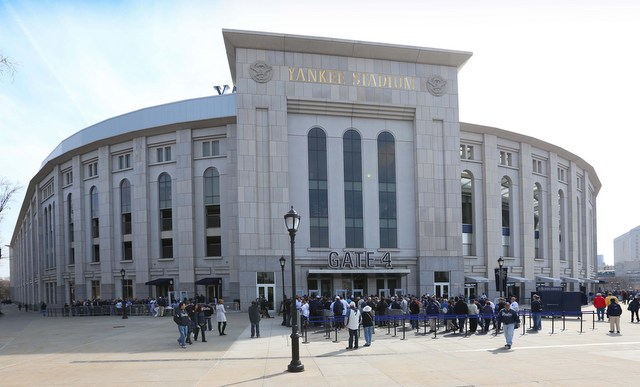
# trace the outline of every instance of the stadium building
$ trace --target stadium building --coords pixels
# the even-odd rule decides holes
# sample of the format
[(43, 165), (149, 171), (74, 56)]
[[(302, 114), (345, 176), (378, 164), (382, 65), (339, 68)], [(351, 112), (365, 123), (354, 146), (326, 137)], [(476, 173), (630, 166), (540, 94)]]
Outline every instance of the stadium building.
[(282, 217), (293, 207), (302, 219), (294, 243), (296, 294), (323, 295), (380, 294), (497, 295), (498, 259), (502, 257), (507, 293), (526, 301), (538, 285), (563, 285), (568, 290), (590, 292), (596, 272), (596, 200), (601, 184), (592, 166), (576, 155), (550, 143), (502, 129), (459, 122), (458, 73), (471, 56), (468, 52), (271, 33), (224, 30), (223, 35), (234, 86), (228, 93), (156, 106), (114, 117), (84, 129), (59, 143), (30, 182), (11, 241), (12, 298), (20, 302), (58, 305), (84, 299), (143, 298), (172, 294), (181, 297), (199, 294), (239, 301), (242, 309), (260, 294), (276, 306), (284, 293), (291, 295), (291, 241)]

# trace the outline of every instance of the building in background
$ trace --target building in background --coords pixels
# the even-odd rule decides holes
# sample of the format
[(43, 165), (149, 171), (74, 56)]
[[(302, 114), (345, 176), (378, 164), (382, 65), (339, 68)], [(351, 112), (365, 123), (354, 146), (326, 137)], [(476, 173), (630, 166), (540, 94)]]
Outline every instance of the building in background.
[(295, 245), (297, 294), (350, 295), (382, 294), (497, 295), (495, 271), (502, 256), (507, 273), (507, 292), (525, 301), (537, 285), (563, 285), (570, 290), (590, 291), (596, 282), (596, 200), (601, 184), (593, 168), (577, 155), (539, 139), (496, 128), (458, 122), (458, 72), (472, 55), (466, 52), (291, 35), (227, 30), (223, 31), (235, 92), (151, 107), (105, 120), (81, 131), (60, 143), (46, 159), (29, 185), (11, 241), (13, 298), (17, 301), (58, 305), (84, 299), (143, 298), (178, 292), (237, 300), (243, 308), (260, 294), (277, 306), (282, 289), (290, 295), (290, 267), (281, 276), (280, 257), (289, 258), (290, 241), (282, 218), (292, 205), (302, 218)]

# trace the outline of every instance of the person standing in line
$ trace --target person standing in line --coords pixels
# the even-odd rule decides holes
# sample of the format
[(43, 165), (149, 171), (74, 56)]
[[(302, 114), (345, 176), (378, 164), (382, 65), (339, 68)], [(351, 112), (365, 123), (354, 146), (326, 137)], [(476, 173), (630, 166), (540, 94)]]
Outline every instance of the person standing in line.
[(604, 321), (605, 317), (605, 312), (607, 305), (607, 303), (605, 299), (602, 295), (601, 293), (597, 293), (596, 296), (593, 301), (593, 305), (596, 309), (598, 321)]
[(218, 331), (220, 336), (226, 335), (224, 332), (226, 328), (227, 322), (226, 315), (226, 311), (224, 305), (224, 300), (220, 297), (216, 306), (216, 317), (218, 325)]
[(491, 322), (493, 321), (495, 326), (495, 320), (494, 307), (492, 303), (488, 300), (485, 300), (485, 303), (481, 310), (481, 316), (484, 320), (483, 330), (482, 328), (483, 333), (488, 333)]
[(533, 294), (533, 300), (531, 304), (531, 309), (534, 325), (532, 330), (537, 331), (541, 331), (541, 322), (543, 309), (541, 300), (539, 294)]
[(473, 297), (468, 305), (469, 325), (469, 332), (473, 334), (474, 333), (476, 333), (478, 325), (479, 319), (479, 315), (478, 317), (479, 312), (478, 305), (478, 301), (474, 298)]
[(182, 301), (179, 305), (177, 312), (176, 310), (173, 319), (174, 317), (174, 322), (178, 325), (178, 329), (180, 334), (180, 336), (177, 341), (181, 348), (186, 349), (186, 338), (188, 334), (188, 328), (191, 321), (188, 313), (185, 309), (186, 306)]
[(364, 346), (366, 347), (370, 346), (372, 342), (372, 338), (374, 330), (374, 318), (373, 314), (372, 309), (368, 304), (363, 309), (361, 317), (363, 328), (365, 342)]
[(622, 313), (622, 309), (617, 301), (617, 298), (612, 298), (606, 312), (608, 319), (609, 317), (610, 328), (609, 333), (614, 333), (614, 328), (619, 335), (620, 331), (620, 317)]
[(252, 301), (251, 305), (248, 309), (249, 318), (251, 326), (251, 338), (257, 337), (258, 339), (260, 336), (260, 332), (259, 325), (261, 317), (261, 313), (260, 306), (257, 301)]
[(338, 329), (342, 329), (344, 325), (343, 315), (344, 309), (343, 311), (344, 307), (342, 303), (339, 296), (335, 296), (335, 300), (331, 305), (331, 312), (332, 310), (334, 316), (335, 326)]
[(634, 321), (634, 315), (636, 318), (636, 322), (640, 323), (640, 317), (638, 316), (638, 312), (640, 308), (640, 300), (637, 295), (630, 301), (627, 308), (631, 313), (631, 323), (635, 322)]
[(458, 328), (460, 333), (464, 333), (464, 329), (466, 324), (467, 319), (466, 317), (468, 313), (468, 306), (464, 298), (465, 297), (459, 297), (454, 306), (454, 311), (457, 317), (458, 323)]
[(519, 325), (519, 318), (517, 312), (511, 309), (511, 305), (509, 303), (505, 303), (504, 308), (499, 311), (497, 318), (501, 324), (503, 329), (506, 342), (505, 349), (511, 349), (513, 342), (513, 335), (515, 330)]
[(610, 292), (609, 293), (608, 291), (607, 296), (605, 299), (607, 308), (608, 307), (613, 299), (615, 299), (617, 302), (618, 300), (617, 296), (614, 295)]
[(358, 331), (360, 323), (361, 316), (359, 311), (356, 307), (355, 302), (351, 302), (347, 313), (347, 317), (346, 326), (349, 331), (349, 342), (348, 347), (346, 347), (347, 350), (358, 349)]

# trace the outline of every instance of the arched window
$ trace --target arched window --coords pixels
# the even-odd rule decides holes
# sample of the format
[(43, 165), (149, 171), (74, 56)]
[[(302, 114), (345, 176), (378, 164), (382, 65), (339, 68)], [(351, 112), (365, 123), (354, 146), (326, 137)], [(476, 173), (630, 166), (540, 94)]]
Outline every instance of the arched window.
[(322, 129), (318, 128), (312, 128), (308, 135), (308, 158), (309, 180), (309, 197), (310, 247), (329, 247), (328, 212), (327, 156), (326, 135)]
[(345, 210), (345, 235), (346, 247), (353, 248), (364, 248), (363, 213), (362, 169), (361, 136), (356, 130), (348, 130), (343, 137), (344, 180)]
[(91, 227), (92, 241), (92, 262), (100, 262), (100, 256), (99, 233), (100, 226), (99, 223), (99, 197), (97, 187), (92, 186), (90, 190), (90, 205)]
[(67, 229), (68, 233), (67, 237), (68, 247), (68, 264), (72, 265), (75, 264), (74, 234), (73, 206), (72, 201), (72, 195), (70, 192), (67, 197)]
[(220, 201), (220, 175), (216, 168), (211, 167), (204, 171), (204, 200), (206, 227), (206, 256), (211, 257), (217, 257), (222, 256), (221, 245), (221, 237), (220, 230), (221, 224)]
[(120, 184), (120, 197), (121, 219), (121, 231), (123, 236), (122, 245), (122, 260), (129, 261), (133, 260), (133, 251), (131, 233), (132, 235), (132, 218), (131, 195), (131, 185), (128, 179), (123, 179)]
[(159, 208), (160, 220), (160, 229), (161, 233), (160, 237), (161, 241), (161, 258), (173, 258), (173, 239), (170, 231), (172, 231), (172, 184), (170, 175), (166, 173), (162, 173), (158, 179)]
[(501, 179), (501, 196), (502, 240), (502, 256), (511, 256), (510, 243), (510, 220), (511, 186), (511, 182), (506, 176)]
[(461, 191), (462, 213), (462, 229), (463, 251), (463, 255), (468, 256), (475, 255), (473, 239), (473, 177), (469, 171), (463, 171), (461, 175)]
[(131, 206), (131, 185), (129, 180), (125, 179), (121, 181), (120, 188), (120, 205), (121, 209), (122, 229), (122, 234), (127, 235), (131, 234), (131, 230), (132, 226), (131, 224), (132, 220), (131, 215), (132, 211)]
[(566, 209), (565, 196), (563, 191), (559, 189), (558, 194), (558, 211), (559, 209), (558, 218), (558, 234), (559, 250), (560, 260), (566, 260), (566, 239), (565, 241), (566, 229), (565, 231), (566, 223), (565, 221), (566, 217)]
[(541, 217), (541, 189), (540, 184), (536, 183), (533, 190), (533, 207), (534, 229), (534, 240), (535, 258), (541, 258), (540, 239), (540, 235), (541, 227), (540, 223)]
[(378, 155), (378, 171), (379, 205), (380, 237), (380, 248), (397, 248), (397, 215), (396, 192), (396, 172), (395, 149), (395, 140), (391, 133), (387, 132), (383, 132), (378, 135), (377, 141)]

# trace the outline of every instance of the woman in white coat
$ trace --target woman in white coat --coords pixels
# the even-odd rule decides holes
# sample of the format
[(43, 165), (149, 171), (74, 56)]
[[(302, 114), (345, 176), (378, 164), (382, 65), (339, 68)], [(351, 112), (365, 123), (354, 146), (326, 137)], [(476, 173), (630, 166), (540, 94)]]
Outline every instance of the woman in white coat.
[(226, 313), (226, 311), (224, 307), (224, 303), (223, 299), (219, 299), (216, 308), (216, 317), (218, 324), (218, 331), (220, 336), (226, 335), (224, 332), (227, 324)]

